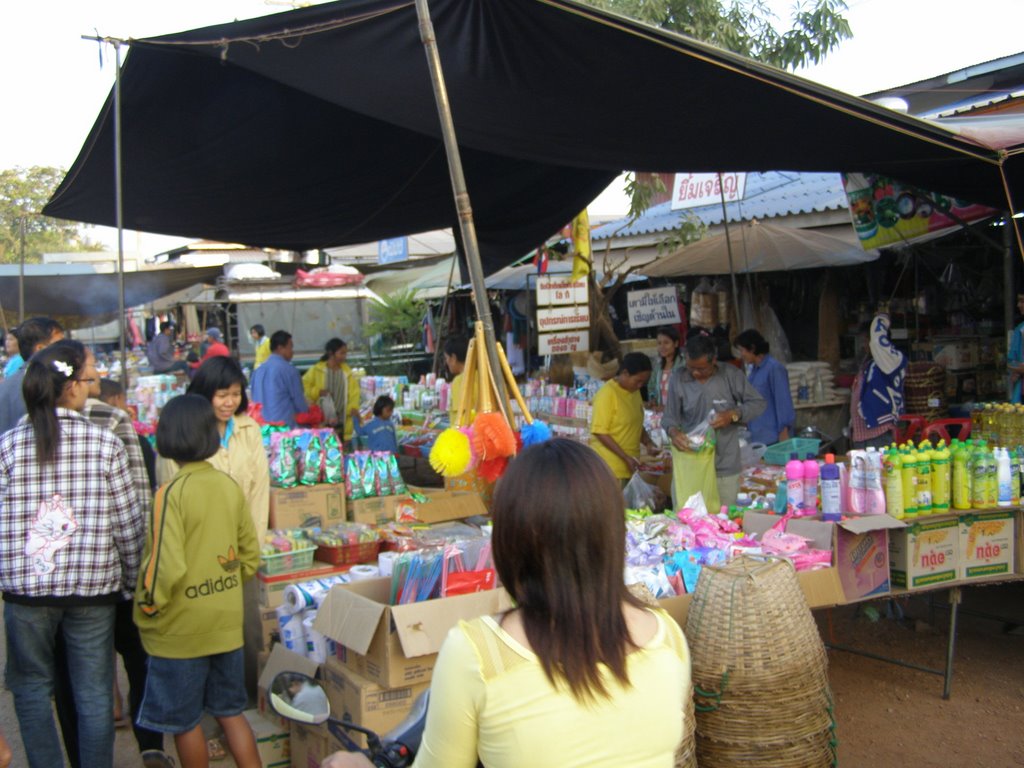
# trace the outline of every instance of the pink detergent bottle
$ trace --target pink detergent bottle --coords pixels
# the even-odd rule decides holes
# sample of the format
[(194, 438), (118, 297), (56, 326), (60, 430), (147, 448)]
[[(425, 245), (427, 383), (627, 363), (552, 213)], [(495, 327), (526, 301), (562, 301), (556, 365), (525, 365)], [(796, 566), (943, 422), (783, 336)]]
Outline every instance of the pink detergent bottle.
[(807, 454), (803, 466), (803, 472), (804, 482), (803, 486), (804, 500), (804, 509), (806, 515), (813, 515), (817, 514), (819, 491), (818, 485), (819, 481), (820, 469), (818, 463), (813, 454)]
[(799, 516), (803, 514), (804, 504), (804, 466), (797, 453), (791, 453), (790, 459), (785, 466), (785, 471), (787, 482), (787, 503), (786, 508), (787, 514)]

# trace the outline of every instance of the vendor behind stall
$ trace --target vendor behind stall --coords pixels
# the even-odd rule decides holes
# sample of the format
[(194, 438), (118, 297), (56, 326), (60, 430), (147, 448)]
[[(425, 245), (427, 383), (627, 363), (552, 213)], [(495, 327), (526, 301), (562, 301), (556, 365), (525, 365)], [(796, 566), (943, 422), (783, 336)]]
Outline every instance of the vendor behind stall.
[(593, 402), (590, 445), (607, 463), (615, 476), (621, 480), (628, 480), (639, 467), (638, 457), (641, 443), (653, 453), (656, 449), (643, 424), (644, 418), (643, 405), (640, 390), (649, 380), (651, 373), (651, 360), (643, 353), (629, 353), (623, 359), (616, 376), (608, 381), (598, 390)]
[(748, 377), (750, 382), (765, 399), (767, 405), (763, 413), (748, 424), (752, 442), (769, 445), (789, 439), (795, 423), (795, 415), (788, 374), (785, 367), (769, 353), (769, 343), (756, 329), (746, 329), (734, 339), (741, 358), (748, 367)]
[(888, 314), (880, 312), (872, 320), (867, 330), (869, 337), (869, 353), (862, 362), (852, 388), (851, 399), (851, 435), (854, 448), (881, 447), (893, 442), (899, 417), (904, 411), (904, 395), (903, 388), (907, 367), (906, 356), (893, 345), (890, 334), (890, 319)]
[[(760, 416), (766, 408), (765, 400), (737, 367), (717, 363), (717, 342), (709, 335), (695, 335), (685, 343), (686, 367), (674, 372), (670, 380), (662, 425), (672, 442), (674, 507), (679, 508), (695, 491), (700, 491), (709, 510), (715, 512), (720, 504), (733, 504), (737, 494), (741, 467), (739, 437), (740, 426)], [(688, 435), (705, 422), (716, 432), (713, 465), (706, 444), (696, 446)]]

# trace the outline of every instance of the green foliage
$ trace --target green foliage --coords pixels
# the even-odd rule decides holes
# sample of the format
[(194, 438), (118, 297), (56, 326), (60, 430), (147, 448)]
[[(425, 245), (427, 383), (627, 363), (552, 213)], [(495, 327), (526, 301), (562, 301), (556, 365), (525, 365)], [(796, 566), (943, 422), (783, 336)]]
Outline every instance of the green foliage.
[(64, 175), (64, 171), (56, 168), (35, 166), (30, 168), (17, 168), (0, 171), (0, 263), (14, 263), (20, 260), (22, 228), (24, 222), (25, 256), (27, 262), (38, 262), (44, 252), (91, 251), (103, 250), (101, 246), (91, 242), (82, 235), (78, 223), (41, 216), (38, 213), (49, 199)]
[(681, 33), (762, 62), (786, 69), (793, 69), (819, 63), (845, 39), (853, 37), (849, 24), (842, 14), (848, 7), (843, 0), (809, 0), (795, 5), (790, 20), (790, 30), (780, 31), (776, 24), (778, 19), (764, 0), (584, 0), (592, 5), (608, 10), (669, 30)]
[(385, 343), (398, 344), (407, 344), (417, 339), (426, 309), (426, 303), (417, 298), (415, 289), (406, 289), (382, 297), (383, 304), (372, 303), (370, 310), (370, 321), (365, 328), (367, 335), (380, 335)]

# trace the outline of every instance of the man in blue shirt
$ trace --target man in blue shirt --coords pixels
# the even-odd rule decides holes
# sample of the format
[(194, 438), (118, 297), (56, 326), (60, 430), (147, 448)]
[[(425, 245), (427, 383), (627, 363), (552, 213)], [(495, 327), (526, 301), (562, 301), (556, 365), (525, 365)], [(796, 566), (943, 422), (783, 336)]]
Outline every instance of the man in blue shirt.
[(270, 337), (270, 356), (252, 375), (252, 395), (254, 401), (262, 404), (262, 417), (266, 422), (283, 423), (290, 427), (297, 426), (296, 415), (307, 411), (309, 407), (305, 397), (299, 372), (290, 362), (294, 354), (292, 335), (280, 329)]
[[(34, 317), (22, 323), (15, 334), (18, 341), (21, 357), (27, 362), (33, 354), (64, 338), (64, 329), (57, 321), (44, 317)], [(22, 393), (22, 386), (26, 370), (25, 365), (0, 383), (0, 434), (12, 429), (27, 412)]]
[(769, 344), (757, 330), (749, 329), (740, 333), (734, 340), (743, 361), (747, 366), (749, 382), (765, 399), (767, 406), (763, 414), (747, 423), (752, 442), (770, 445), (790, 438), (795, 422), (795, 412), (790, 389), (788, 374), (784, 366), (769, 354)]

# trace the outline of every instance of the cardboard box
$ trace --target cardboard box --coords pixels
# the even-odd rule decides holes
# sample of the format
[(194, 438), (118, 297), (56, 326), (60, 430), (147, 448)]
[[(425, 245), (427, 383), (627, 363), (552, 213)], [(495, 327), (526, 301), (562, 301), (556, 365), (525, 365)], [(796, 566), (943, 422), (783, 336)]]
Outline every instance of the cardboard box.
[(294, 572), (272, 575), (257, 573), (260, 607), (266, 609), (275, 608), (283, 604), (283, 594), (286, 587), (290, 585), (346, 572), (351, 567), (347, 565), (339, 566), (314, 560), (310, 568)]
[(962, 340), (933, 338), (932, 355), (933, 361), (949, 370), (960, 370), (978, 367), (978, 349), (976, 343)]
[(280, 628), (275, 608), (266, 608), (260, 605), (260, 618), (261, 626), (259, 650), (269, 652), (273, 644), (280, 640), (279, 632)]
[[(359, 675), (345, 666), (337, 659), (328, 659), (323, 668), (324, 686), (330, 703), (332, 716), (368, 728), (381, 735), (398, 725), (411, 709), (414, 702), (425, 691), (429, 689), (429, 682), (394, 688), (385, 688)], [(352, 731), (345, 733), (351, 743), (345, 745), (352, 749), (363, 749), (367, 747), (365, 736)]]
[(403, 515), (412, 515), (422, 522), (432, 523), (463, 519), (477, 515), (487, 515), (487, 510), (478, 493), (465, 491), (450, 491), (410, 487), (410, 491), (427, 497), (428, 501), (423, 503), (416, 502), (410, 495), (398, 495), (352, 500), (348, 501), (348, 518), (352, 521), (376, 525), (396, 520)]
[(889, 541), (892, 581), (894, 587), (912, 590), (958, 580), (959, 523), (957, 517), (934, 519), (911, 520), (905, 529), (892, 532)]
[(269, 527), (283, 529), (305, 527), (324, 527), (334, 522), (346, 521), (346, 503), (343, 484), (319, 484), (312, 486), (299, 486), (292, 488), (270, 487)]
[(958, 578), (970, 581), (996, 576), (1005, 576), (1014, 572), (1015, 564), (1014, 560), (1017, 512), (1008, 510), (989, 514), (966, 514), (959, 518)]
[(389, 606), (391, 579), (381, 578), (334, 586), (321, 606), (314, 624), (315, 629), (338, 643), (343, 663), (358, 674), (386, 688), (392, 688), (428, 682), (431, 678), (436, 655), (449, 629), (460, 620), (504, 611), (511, 607), (511, 601), (504, 589), (499, 589), (396, 606)]
[(266, 768), (288, 768), (291, 764), (289, 746), (290, 727), (282, 725), (279, 721), (272, 721), (264, 717), (256, 710), (246, 710), (244, 714), (254, 734), (262, 764)]
[(291, 764), (292, 768), (318, 768), (326, 757), (337, 751), (346, 749), (344, 745), (337, 741), (325, 725), (315, 726), (290, 722), (290, 738)]
[[(786, 531), (812, 540), (809, 546), (832, 551), (832, 568), (797, 573), (798, 578), (810, 608), (831, 606), (890, 593), (890, 578), (888, 537), (890, 530), (903, 528), (905, 524), (887, 515), (873, 515), (843, 519), (839, 524), (804, 518), (790, 519)], [(779, 520), (778, 516), (756, 512), (747, 512), (744, 517), (744, 531), (761, 535)]]

